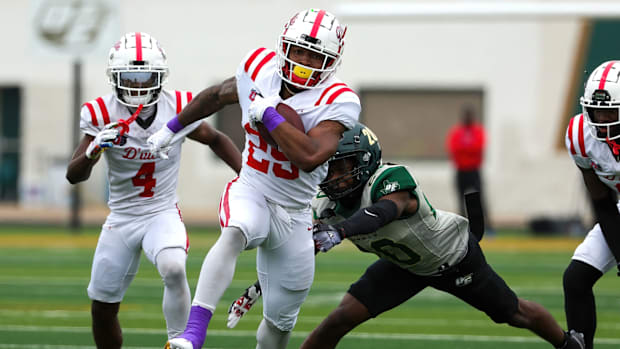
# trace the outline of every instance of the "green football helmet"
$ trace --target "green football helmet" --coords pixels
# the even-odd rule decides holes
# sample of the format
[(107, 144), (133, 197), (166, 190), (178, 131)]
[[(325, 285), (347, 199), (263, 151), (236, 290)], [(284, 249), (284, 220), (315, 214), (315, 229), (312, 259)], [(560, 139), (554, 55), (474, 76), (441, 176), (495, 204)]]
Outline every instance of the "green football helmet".
[[(359, 191), (375, 172), (381, 163), (381, 148), (377, 137), (370, 129), (361, 123), (357, 123), (353, 128), (344, 132), (339, 144), (336, 152), (329, 161), (329, 168), (327, 177), (320, 185), (321, 190), (332, 200), (338, 200), (355, 194)], [(339, 176), (334, 177), (333, 173), (338, 166), (347, 166), (345, 171), (338, 171)]]

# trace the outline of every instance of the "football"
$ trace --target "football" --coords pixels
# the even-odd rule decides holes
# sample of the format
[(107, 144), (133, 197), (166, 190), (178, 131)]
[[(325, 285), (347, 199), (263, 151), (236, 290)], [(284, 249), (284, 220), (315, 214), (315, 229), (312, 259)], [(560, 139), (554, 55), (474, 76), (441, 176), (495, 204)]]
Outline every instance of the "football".
[[(301, 118), (297, 112), (291, 107), (283, 103), (279, 103), (276, 107), (276, 111), (287, 121), (302, 132), (305, 133), (305, 129)], [(257, 128), (261, 138), (265, 140), (269, 144), (277, 148), (277, 142), (273, 138), (263, 123), (258, 123)]]

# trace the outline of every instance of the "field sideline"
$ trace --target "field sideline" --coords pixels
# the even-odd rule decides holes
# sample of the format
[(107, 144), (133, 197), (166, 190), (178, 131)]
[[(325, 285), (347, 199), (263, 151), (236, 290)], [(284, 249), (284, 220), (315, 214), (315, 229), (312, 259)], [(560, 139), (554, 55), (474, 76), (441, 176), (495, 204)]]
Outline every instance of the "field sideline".
[[(0, 348), (89, 349), (94, 348), (90, 332), (89, 302), (85, 290), (89, 279), (90, 265), (99, 229), (88, 229), (76, 236), (58, 228), (2, 227), (0, 231)], [(530, 332), (495, 324), (484, 315), (450, 296), (431, 290), (426, 290), (414, 299), (361, 326), (343, 340), (339, 348), (363, 349), (368, 348), (469, 348), (476, 349), (551, 348)], [(562, 274), (579, 239), (505, 237), (501, 232), (497, 238), (484, 240), (483, 247), (489, 261), (521, 297), (541, 303), (565, 326), (561, 280)], [(360, 253), (351, 244), (343, 244), (331, 252), (318, 256), (315, 282), (301, 313), (289, 347), (296, 349), (306, 336), (338, 303), (351, 282), (355, 281), (374, 259), (373, 255)], [(124, 330), (126, 348), (162, 348), (165, 341), (165, 326), (161, 310), (162, 283), (154, 267), (143, 257), (139, 273), (129, 290), (121, 308), (121, 320)], [(242, 254), (238, 262), (235, 279), (219, 305), (204, 348), (253, 348), (255, 344), (255, 330), (260, 320), (261, 307), (259, 303), (233, 331), (225, 327), (226, 311), (229, 303), (239, 295), (245, 287), (256, 279), (254, 265), (255, 252), (251, 251)], [(620, 299), (616, 290), (618, 281), (614, 273), (609, 273), (596, 286), (598, 314), (597, 348), (616, 348), (620, 346)], [(191, 248), (188, 259), (189, 282), (193, 292), (204, 255), (217, 237), (217, 231), (201, 228), (190, 230)]]

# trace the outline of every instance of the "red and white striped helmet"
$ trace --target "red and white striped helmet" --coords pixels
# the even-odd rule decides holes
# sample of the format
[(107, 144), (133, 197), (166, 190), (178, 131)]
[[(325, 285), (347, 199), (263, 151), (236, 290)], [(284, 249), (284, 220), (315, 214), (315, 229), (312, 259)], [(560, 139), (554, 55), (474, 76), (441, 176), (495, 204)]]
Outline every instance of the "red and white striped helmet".
[[(278, 73), (283, 80), (290, 84), (303, 89), (318, 87), (334, 73), (340, 64), (345, 42), (346, 26), (342, 26), (336, 17), (325, 10), (309, 9), (295, 14), (285, 25), (283, 32), (279, 38), (276, 51), (278, 56)], [(291, 45), (296, 45), (323, 55), (323, 63), (321, 68), (315, 68), (292, 61), (289, 57)]]
[(135, 107), (140, 105), (147, 106), (155, 104), (158, 100), (163, 85), (167, 82), (168, 70), (167, 60), (165, 52), (157, 40), (148, 34), (137, 32), (132, 32), (124, 35), (109, 51), (107, 73), (108, 81), (113, 87), (118, 101), (125, 105)]
[[(592, 136), (601, 141), (612, 140), (620, 138), (620, 98), (620, 61), (608, 61), (597, 67), (591, 74), (585, 84), (584, 93), (580, 100), (585, 118), (589, 126)], [(593, 118), (592, 114), (594, 109), (615, 109), (617, 117), (615, 121), (607, 122), (597, 122)], [(597, 132), (597, 128), (606, 128), (606, 133), (601, 133)]]

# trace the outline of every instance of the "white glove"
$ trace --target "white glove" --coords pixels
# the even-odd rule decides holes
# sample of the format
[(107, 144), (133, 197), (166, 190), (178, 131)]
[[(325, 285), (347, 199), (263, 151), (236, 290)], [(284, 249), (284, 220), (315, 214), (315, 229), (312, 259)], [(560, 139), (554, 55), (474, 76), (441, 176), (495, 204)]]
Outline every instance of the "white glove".
[(245, 290), (244, 294), (231, 304), (228, 313), (227, 328), (234, 328), (245, 313), (250, 310), (252, 306), (261, 296), (262, 292), (260, 286), (257, 282), (249, 287)]
[(110, 123), (103, 128), (95, 137), (90, 143), (86, 149), (85, 156), (89, 159), (97, 159), (103, 152), (107, 148), (114, 147), (113, 141), (116, 140), (119, 135), (119, 131), (116, 123)]
[(162, 158), (163, 159), (168, 159), (168, 152), (171, 148), (170, 144), (172, 139), (175, 134), (166, 126), (168, 125), (163, 125), (162, 128), (148, 138), (146, 142), (149, 146), (149, 150), (153, 156)]
[(251, 127), (255, 129), (258, 122), (262, 122), (263, 115), (266, 109), (270, 107), (276, 107), (282, 100), (280, 96), (276, 94), (276, 95), (265, 98), (257, 94), (253, 102), (249, 105), (248, 112), (249, 119)]
[(315, 224), (313, 228), (313, 238), (315, 245), (315, 249), (323, 252), (327, 252), (332, 248), (340, 243), (342, 239), (341, 235), (337, 229), (333, 225), (323, 224)]

